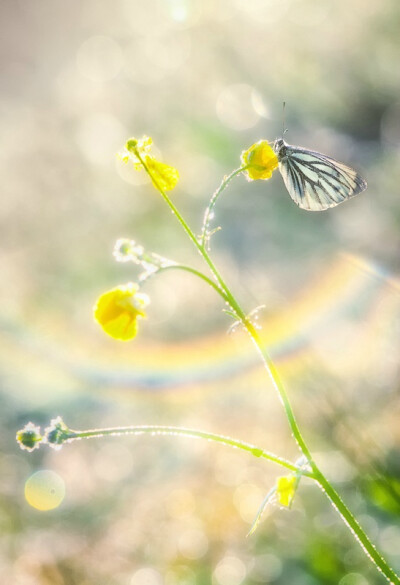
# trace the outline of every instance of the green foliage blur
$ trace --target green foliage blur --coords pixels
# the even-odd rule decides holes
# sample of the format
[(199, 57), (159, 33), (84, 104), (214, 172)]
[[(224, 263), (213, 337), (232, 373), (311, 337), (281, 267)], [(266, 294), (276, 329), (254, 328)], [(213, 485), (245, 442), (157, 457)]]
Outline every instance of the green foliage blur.
[[(271, 140), (282, 134), (282, 101), (286, 101), (286, 141), (328, 154), (356, 168), (369, 181), (367, 192), (332, 210), (317, 214), (300, 211), (292, 202), (277, 171), (267, 183), (236, 178), (218, 202), (211, 252), (226, 279), (248, 311), (265, 304), (260, 319), (304, 432), (319, 463), (394, 569), (400, 572), (400, 362), (400, 67), (400, 3), (395, 0), (122, 0), (113, 1), (3, 0), (1, 4), (0, 168), (2, 177), (0, 286), (0, 410), (2, 445), (0, 456), (0, 582), (18, 585), (287, 585), (378, 585), (384, 582), (313, 483), (302, 480), (291, 511), (269, 507), (255, 535), (245, 538), (260, 504), (282, 470), (225, 447), (182, 438), (140, 437), (78, 442), (57, 451), (42, 449), (29, 454), (18, 448), (14, 434), (30, 420), (45, 427), (58, 414), (74, 429), (137, 424), (181, 425), (235, 436), (295, 461), (298, 454), (279, 403), (246, 337), (239, 331), (228, 336), (229, 321), (217, 296), (189, 274), (169, 273), (149, 281), (145, 288), (152, 301), (137, 339), (126, 345), (107, 338), (93, 320), (92, 306), (100, 293), (138, 277), (133, 264), (116, 264), (111, 254), (116, 238), (130, 237), (150, 251), (199, 268), (200, 259), (143, 174), (132, 172), (114, 157), (129, 136), (151, 135), (166, 162), (178, 168), (182, 180), (170, 196), (199, 234), (205, 206), (224, 175), (240, 166), (240, 152), (261, 138)], [(23, 495), (26, 479), (42, 468), (56, 472), (66, 484), (66, 496), (59, 507), (43, 512), (30, 506)]]

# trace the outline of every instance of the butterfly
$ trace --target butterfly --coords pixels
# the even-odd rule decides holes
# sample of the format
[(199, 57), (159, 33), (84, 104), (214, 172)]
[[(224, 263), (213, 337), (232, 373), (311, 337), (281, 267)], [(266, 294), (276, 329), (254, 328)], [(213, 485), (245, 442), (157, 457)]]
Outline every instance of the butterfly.
[(352, 168), (321, 153), (286, 143), (283, 138), (275, 139), (273, 148), (279, 162), (279, 169), (286, 187), (292, 199), (300, 208), (311, 211), (321, 211), (333, 207), (367, 189), (367, 182)]

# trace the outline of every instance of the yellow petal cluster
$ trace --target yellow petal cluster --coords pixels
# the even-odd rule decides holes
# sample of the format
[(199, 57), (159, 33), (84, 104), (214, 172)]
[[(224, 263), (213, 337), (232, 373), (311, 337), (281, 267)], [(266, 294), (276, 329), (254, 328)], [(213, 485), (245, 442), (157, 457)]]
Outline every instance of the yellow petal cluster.
[(140, 139), (131, 138), (127, 141), (124, 150), (117, 155), (125, 162), (131, 161), (133, 163), (135, 170), (142, 170), (146, 167), (153, 180), (159, 188), (165, 191), (172, 190), (176, 185), (179, 179), (179, 173), (177, 169), (159, 161), (150, 153), (153, 142), (150, 137), (144, 136)]
[(244, 173), (249, 180), (267, 180), (272, 176), (272, 172), (278, 167), (278, 159), (270, 144), (265, 140), (261, 140), (254, 144), (247, 150), (242, 152), (241, 159), (242, 165), (247, 167)]
[(152, 176), (155, 180), (157, 184), (161, 189), (165, 191), (172, 190), (176, 185), (179, 179), (179, 174), (177, 169), (161, 162), (152, 157), (148, 156), (146, 160), (146, 164)]
[(277, 479), (276, 490), (276, 494), (277, 500), (279, 504), (286, 507), (290, 507), (292, 503), (296, 490), (298, 481), (297, 477), (293, 475), (289, 475), (285, 476), (282, 476)]
[(146, 314), (144, 310), (149, 302), (148, 296), (143, 293), (138, 292), (139, 286), (133, 282), (128, 284), (119, 286), (102, 294), (98, 299), (94, 309), (94, 317), (106, 333), (115, 339), (125, 341), (131, 340), (136, 336), (138, 328), (137, 318), (145, 318)]

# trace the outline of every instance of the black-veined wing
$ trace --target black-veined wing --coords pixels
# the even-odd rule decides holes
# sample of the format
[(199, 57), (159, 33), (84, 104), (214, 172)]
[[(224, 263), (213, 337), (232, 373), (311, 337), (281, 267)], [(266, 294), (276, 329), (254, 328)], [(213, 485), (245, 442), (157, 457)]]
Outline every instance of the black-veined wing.
[(279, 162), (279, 168), (286, 187), (294, 202), (301, 208), (312, 211), (319, 211), (333, 207), (365, 190), (367, 186), (366, 181), (352, 168), (334, 159), (314, 151), (290, 145), (280, 139), (275, 142), (275, 149)]

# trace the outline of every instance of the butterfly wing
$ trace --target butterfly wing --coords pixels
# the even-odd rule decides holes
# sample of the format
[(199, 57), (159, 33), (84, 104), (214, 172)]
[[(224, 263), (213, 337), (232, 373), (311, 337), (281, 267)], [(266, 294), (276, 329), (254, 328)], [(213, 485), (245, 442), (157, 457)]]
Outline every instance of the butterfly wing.
[(279, 168), (286, 187), (293, 201), (301, 208), (312, 211), (320, 211), (333, 207), (365, 190), (367, 186), (366, 181), (352, 168), (320, 153), (286, 144), (285, 154), (279, 161)]

